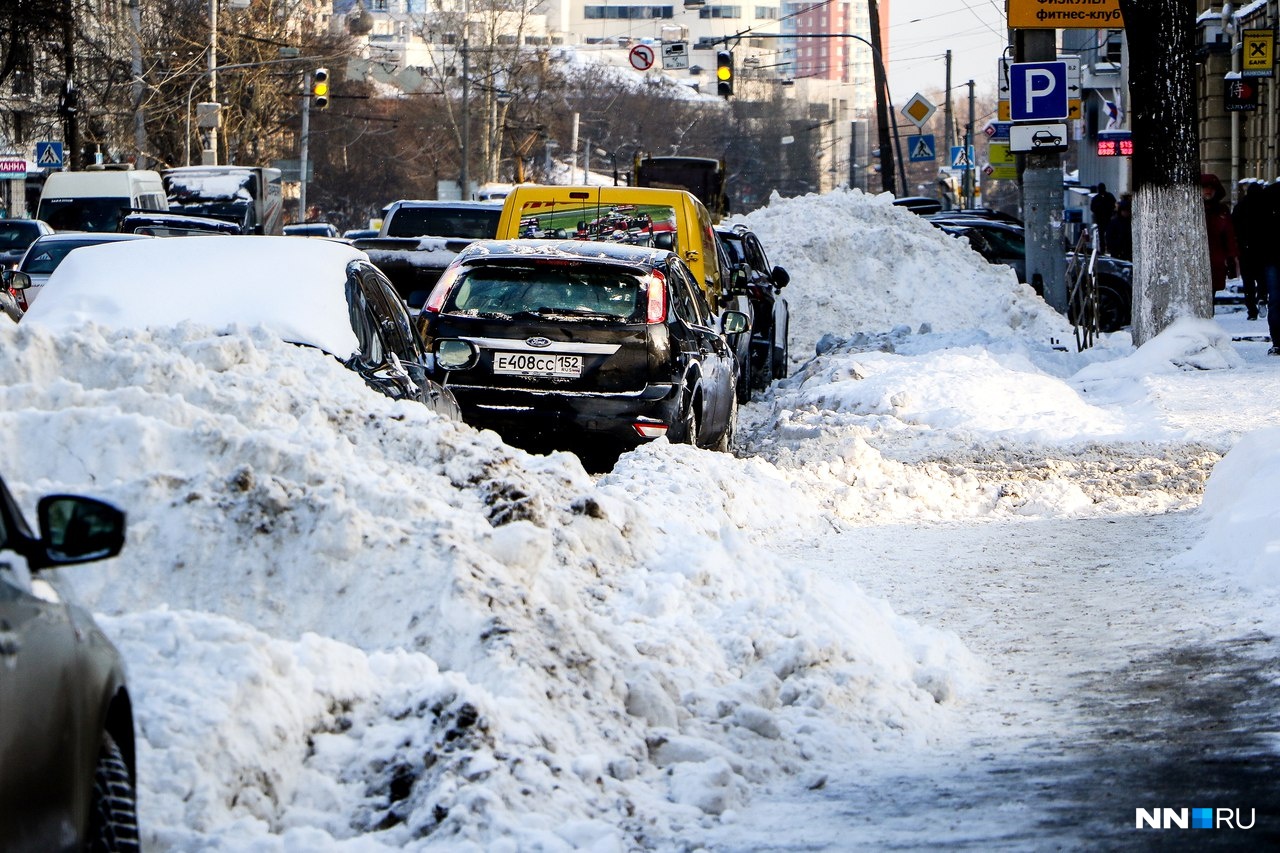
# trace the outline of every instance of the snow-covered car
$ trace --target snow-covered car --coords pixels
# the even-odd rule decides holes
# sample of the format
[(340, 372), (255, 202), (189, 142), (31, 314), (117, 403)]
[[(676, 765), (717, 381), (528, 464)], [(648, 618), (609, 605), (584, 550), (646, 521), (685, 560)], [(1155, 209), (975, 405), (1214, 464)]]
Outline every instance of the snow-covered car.
[(15, 266), (21, 259), (32, 242), (42, 236), (54, 233), (54, 229), (43, 221), (31, 219), (0, 219), (0, 269)]
[(467, 422), (490, 427), (517, 444), (590, 450), (602, 443), (626, 448), (663, 436), (696, 446), (728, 449), (736, 421), (735, 358), (725, 335), (746, 332), (749, 320), (742, 312), (727, 311), (717, 320), (689, 268), (673, 251), (593, 241), (475, 241), (446, 269), (419, 316), (424, 340), (433, 351), (438, 374), (456, 392)]
[(20, 311), (25, 312), (33, 302), (52, 273), (73, 250), (104, 243), (131, 240), (148, 239), (147, 235), (104, 232), (60, 232), (39, 237), (30, 246), (15, 269), (27, 275), (21, 287), (15, 285), (11, 271), (3, 272), (3, 284), (9, 291)]
[(123, 233), (132, 233), (162, 237), (191, 236), (213, 234), (224, 234), (229, 235), (242, 233), (241, 226), (232, 221), (209, 216), (199, 216), (183, 214), (143, 212), (134, 212), (122, 218), (119, 231)]
[(122, 657), (86, 611), (64, 599), (60, 590), (42, 575), (46, 569), (112, 558), (124, 547), (125, 515), (118, 508), (94, 499), (62, 494), (45, 496), (37, 502), (38, 534), (33, 534), (4, 481), (0, 478), (0, 805), (0, 847), (6, 850), (71, 850), (134, 851), (138, 850), (134, 724)]
[(360, 251), (340, 242), (260, 236), (198, 236), (179, 239), (149, 239), (91, 247), (75, 252), (54, 271), (41, 298), (21, 321), (61, 329), (77, 329), (90, 322), (117, 328), (165, 327), (188, 321), (217, 328), (263, 325), (288, 342), (319, 348), (361, 375), (371, 387), (393, 398), (416, 400), (449, 417), (460, 415), (452, 394), (427, 376), (427, 356), (409, 314), (387, 280)]

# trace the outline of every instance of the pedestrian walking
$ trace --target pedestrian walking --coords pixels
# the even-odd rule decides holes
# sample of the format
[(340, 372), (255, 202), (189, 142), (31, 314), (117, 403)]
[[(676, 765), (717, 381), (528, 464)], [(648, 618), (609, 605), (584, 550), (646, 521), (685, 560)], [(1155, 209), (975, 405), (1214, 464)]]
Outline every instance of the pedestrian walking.
[[(1268, 307), (1267, 322), (1272, 345), (1268, 351), (1270, 355), (1280, 356), (1280, 312), (1273, 310), (1280, 299), (1280, 240), (1273, 239), (1261, 245), (1259, 255), (1262, 279), (1265, 285)], [(1280, 232), (1275, 229), (1280, 228), (1280, 178), (1267, 185), (1261, 192), (1260, 214), (1262, 219), (1261, 229), (1266, 233), (1274, 235)]]
[(1226, 200), (1226, 192), (1220, 180), (1215, 174), (1201, 174), (1201, 183), (1209, 245), (1209, 255), (1213, 290), (1215, 294), (1225, 288), (1227, 278), (1235, 276), (1239, 255), (1235, 232)]
[(1248, 320), (1257, 320), (1259, 313), (1259, 300), (1266, 298), (1262, 256), (1268, 240), (1274, 236), (1274, 232), (1268, 232), (1268, 218), (1265, 214), (1263, 194), (1264, 183), (1254, 178), (1246, 178), (1240, 182), (1243, 193), (1231, 213), (1232, 220), (1240, 255), (1240, 273)]
[(1117, 205), (1116, 197), (1107, 190), (1105, 183), (1100, 182), (1090, 203), (1090, 209), (1097, 231), (1099, 243), (1099, 250), (1104, 253), (1108, 252), (1107, 241), (1107, 229), (1115, 213)]
[(1123, 193), (1116, 206), (1116, 211), (1107, 228), (1106, 235), (1106, 244), (1109, 254), (1113, 257), (1124, 260), (1132, 260), (1132, 193)]

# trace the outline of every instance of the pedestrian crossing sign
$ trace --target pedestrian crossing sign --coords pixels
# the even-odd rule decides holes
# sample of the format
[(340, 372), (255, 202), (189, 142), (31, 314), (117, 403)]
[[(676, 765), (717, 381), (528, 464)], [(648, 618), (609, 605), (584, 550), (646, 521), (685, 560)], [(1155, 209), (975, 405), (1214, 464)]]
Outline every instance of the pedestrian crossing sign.
[(908, 138), (908, 156), (909, 162), (927, 162), (936, 160), (936, 151), (935, 138), (933, 134), (923, 134)]
[(63, 143), (59, 142), (46, 141), (36, 143), (36, 161), (38, 168), (62, 168), (64, 163)]
[(951, 146), (951, 168), (957, 170), (965, 171), (974, 168), (974, 160), (975, 158), (973, 146)]

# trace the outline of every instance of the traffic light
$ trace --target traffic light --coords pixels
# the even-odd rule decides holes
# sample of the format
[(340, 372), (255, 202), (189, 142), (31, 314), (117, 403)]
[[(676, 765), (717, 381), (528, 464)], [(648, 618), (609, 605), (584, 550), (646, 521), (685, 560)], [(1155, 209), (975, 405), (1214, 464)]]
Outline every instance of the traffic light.
[(718, 50), (717, 55), (717, 68), (716, 72), (717, 86), (717, 94), (723, 97), (730, 97), (733, 93), (734, 69), (733, 52), (728, 50)]
[(313, 73), (312, 84), (313, 103), (315, 109), (327, 109), (329, 100), (329, 72), (327, 68), (321, 67), (315, 69)]

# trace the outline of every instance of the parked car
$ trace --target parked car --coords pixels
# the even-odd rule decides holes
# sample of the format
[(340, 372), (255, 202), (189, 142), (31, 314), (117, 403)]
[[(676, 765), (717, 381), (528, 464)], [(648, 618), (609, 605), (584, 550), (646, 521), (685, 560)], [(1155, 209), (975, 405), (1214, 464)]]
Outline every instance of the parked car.
[(725, 334), (745, 332), (748, 320), (741, 312), (727, 311), (718, 322), (689, 267), (670, 249), (577, 241), (478, 241), (460, 253), (438, 282), (419, 317), (424, 340), (434, 353), (437, 375), (455, 392), (467, 422), (494, 429), (518, 445), (545, 447), (589, 448), (603, 440), (624, 449), (662, 436), (701, 447), (729, 449), (736, 421), (735, 363)]
[(0, 269), (16, 266), (28, 248), (38, 237), (54, 233), (53, 228), (41, 220), (27, 219), (0, 219)]
[(372, 237), (359, 239), (354, 245), (368, 254), (371, 262), (386, 274), (399, 294), (413, 310), (420, 309), (440, 276), (460, 251), (476, 239), (496, 238), (498, 222), (502, 209), (502, 201), (414, 200), (398, 200), (387, 207), (383, 214), (381, 230)]
[(787, 374), (788, 355), (789, 309), (786, 300), (780, 297), (781, 291), (790, 281), (789, 274), (781, 266), (772, 266), (757, 235), (743, 224), (730, 228), (718, 227), (715, 232), (730, 258), (733, 268), (731, 289), (746, 291), (753, 309), (750, 348), (752, 387), (765, 388), (772, 379), (784, 378)]
[(123, 217), (118, 230), (122, 233), (133, 233), (151, 236), (167, 237), (218, 234), (243, 234), (240, 224), (234, 221), (212, 217), (183, 214), (161, 213), (132, 213)]
[(347, 240), (366, 239), (377, 237), (379, 232), (377, 229), (369, 228), (363, 228), (359, 229), (349, 229), (341, 233), (342, 238)]
[(1024, 230), (1021, 226), (1006, 222), (976, 217), (967, 217), (956, 215), (940, 214), (928, 218), (930, 222), (948, 234), (963, 238), (990, 263), (1007, 265), (1015, 270), (1019, 281), (1027, 282)]
[[(1097, 285), (1098, 310), (1097, 314), (1098, 330), (1102, 332), (1116, 332), (1131, 324), (1132, 290), (1132, 262), (1107, 255), (1099, 255), (1094, 260), (1094, 275)], [(1077, 264), (1083, 265), (1088, 263), (1090, 257), (1086, 254), (1078, 255), (1074, 253), (1068, 253), (1066, 270), (1068, 293), (1070, 298), (1072, 285), (1076, 277)], [(1076, 316), (1079, 311), (1079, 299), (1072, 299), (1068, 306), (1068, 318), (1074, 323), (1081, 319)]]
[(14, 286), (12, 271), (4, 271), (0, 280), (13, 298), (20, 311), (25, 312), (36, 298), (52, 273), (73, 250), (110, 242), (147, 239), (146, 235), (135, 234), (72, 232), (61, 232), (37, 238), (31, 245), (15, 269), (27, 275), (24, 286), (20, 288)]
[(86, 248), (71, 254), (52, 275), (42, 296), (21, 321), (72, 330), (90, 321), (114, 327), (172, 326), (187, 320), (215, 327), (264, 325), (289, 342), (319, 348), (361, 375), (371, 387), (393, 398), (418, 400), (444, 415), (460, 416), (454, 396), (427, 376), (428, 358), (410, 316), (385, 277), (358, 250), (339, 242), (264, 236), (209, 236), (178, 239), (150, 239)]
[(893, 205), (905, 208), (910, 211), (919, 215), (925, 216), (937, 213), (942, 210), (942, 202), (938, 199), (926, 197), (903, 197), (894, 199)]
[[(0, 801), (0, 848), (13, 851), (78, 850), (137, 851), (135, 735), (130, 700), (122, 657), (87, 612), (66, 599), (45, 574), (49, 569), (111, 558), (121, 551), (125, 536), (125, 516), (119, 509), (95, 499), (63, 494), (44, 496), (37, 502), (38, 535), (32, 532), (4, 481), (0, 479)], [(21, 572), (14, 559), (26, 562)]]
[(288, 236), (318, 237), (331, 238), (341, 238), (336, 226), (326, 222), (308, 222), (287, 225), (283, 226), (283, 235)]

